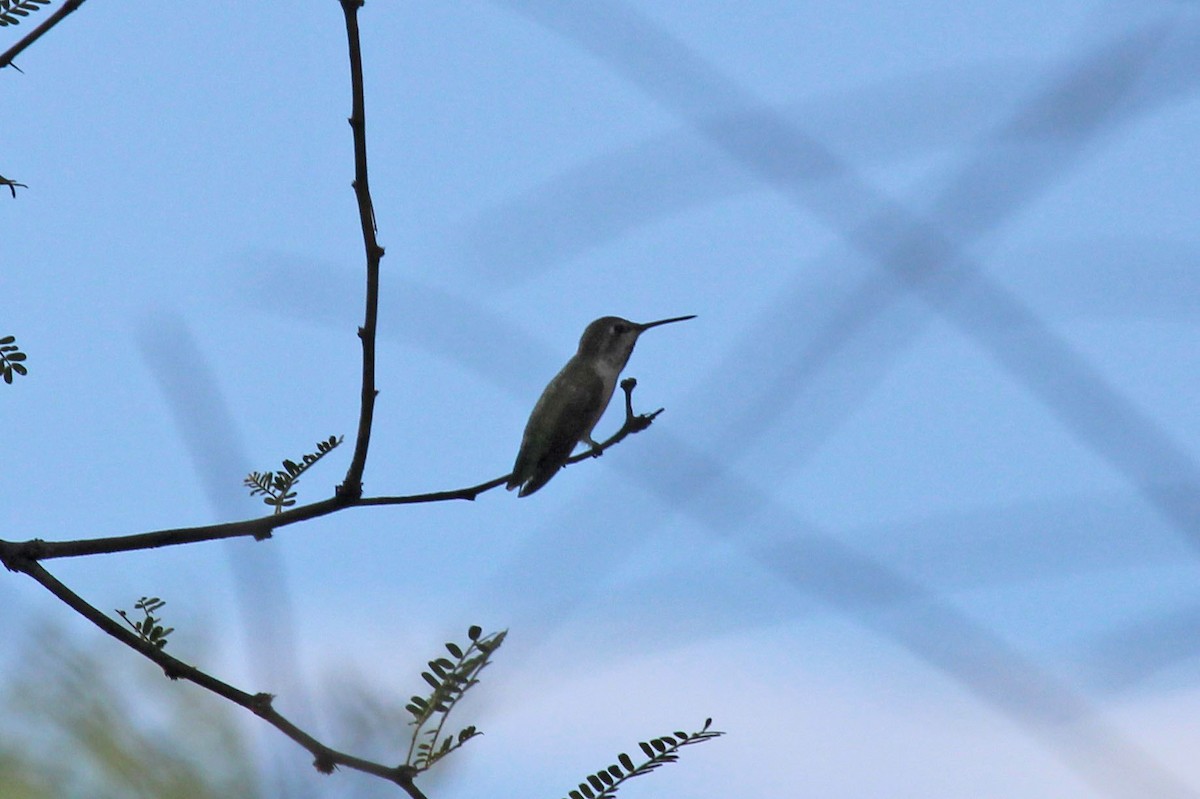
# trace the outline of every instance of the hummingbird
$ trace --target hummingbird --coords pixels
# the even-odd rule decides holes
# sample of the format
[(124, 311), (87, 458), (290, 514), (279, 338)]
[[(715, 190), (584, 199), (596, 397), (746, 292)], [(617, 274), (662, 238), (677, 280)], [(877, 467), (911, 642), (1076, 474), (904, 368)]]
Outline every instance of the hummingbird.
[(576, 353), (546, 387), (537, 402), (526, 425), (518, 455), (506, 487), (510, 491), (520, 486), (519, 496), (523, 497), (533, 493), (547, 483), (567, 461), (581, 440), (598, 452), (600, 446), (591, 436), (592, 431), (606, 409), (614, 392), (618, 378), (628, 361), (639, 336), (649, 328), (695, 318), (690, 315), (639, 324), (616, 316), (602, 317), (589, 324), (583, 333)]

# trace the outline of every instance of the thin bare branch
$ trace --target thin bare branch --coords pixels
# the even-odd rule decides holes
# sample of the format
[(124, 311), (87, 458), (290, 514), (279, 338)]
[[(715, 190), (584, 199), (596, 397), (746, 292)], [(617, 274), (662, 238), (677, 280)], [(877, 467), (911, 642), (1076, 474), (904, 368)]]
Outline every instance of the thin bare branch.
[(357, 14), (364, 0), (340, 0), (346, 23), (352, 88), (352, 111), (349, 121), (353, 133), (355, 173), (353, 185), (357, 201), (364, 244), (367, 272), (365, 319), (358, 332), (362, 345), (363, 360), (360, 414), (354, 452), (344, 480), (337, 490), (338, 497), (356, 499), (362, 496), (362, 481), (371, 433), (375, 400), (378, 393), (375, 384), (375, 353), (380, 271), (380, 263), (385, 250), (378, 244), (373, 206), (369, 190), (366, 139), (364, 86), (361, 51)]
[(328, 514), (349, 506), (349, 503), (335, 497), (289, 510), (281, 514), (236, 522), (185, 528), (176, 528), (112, 537), (63, 541), (47, 541), (38, 539), (22, 542), (9, 542), (0, 540), (0, 560), (8, 565), (9, 561), (24, 558), (36, 561), (60, 558), (133, 551), (247, 536), (260, 540), (269, 538), (274, 529)]
[[(178, 528), (103, 538), (60, 541), (30, 540), (22, 542), (0, 541), (0, 561), (12, 571), (24, 570), (11, 564), (27, 560), (35, 562), (53, 559), (133, 551), (240, 537), (269, 538), (276, 529), (353, 507), (417, 504), (461, 500), (473, 501), (477, 496), (505, 484), (511, 475), (506, 474), (474, 486), (420, 494), (350, 498), (336, 496), (274, 515), (243, 521), (186, 528)], [(595, 457), (633, 434), (646, 429), (664, 409), (647, 414), (634, 414), (631, 395), (636, 385), (636, 379), (626, 378), (620, 383), (625, 395), (625, 420), (621, 428), (594, 450), (587, 450), (569, 459), (566, 466)]]

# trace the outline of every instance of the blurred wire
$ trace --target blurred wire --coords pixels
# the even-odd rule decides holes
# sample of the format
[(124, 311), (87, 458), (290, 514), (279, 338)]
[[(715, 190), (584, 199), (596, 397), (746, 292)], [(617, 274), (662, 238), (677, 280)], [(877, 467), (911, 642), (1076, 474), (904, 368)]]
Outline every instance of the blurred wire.
[(1182, 662), (1188, 663), (1188, 679), (1194, 672), (1194, 663), (1200, 656), (1200, 596), (1184, 607), (1177, 607), (1170, 612), (1139, 620), (1101, 635), (1083, 655), (1081, 664), (1086, 673), (1103, 688), (1110, 691), (1126, 690), (1146, 680), (1152, 675), (1163, 672)]
[[(239, 429), (220, 390), (218, 378), (183, 319), (164, 312), (144, 319), (139, 330), (140, 349), (151, 373), (159, 385), (217, 519), (234, 519), (246, 516), (247, 504), (239, 480), (251, 471)], [(268, 543), (245, 540), (222, 541), (238, 599), (236, 606), (242, 616), (243, 644), (254, 679), (282, 696), (300, 717), (313, 717), (309, 694), (298, 673), (299, 657), (286, 570), (277, 549)], [(269, 755), (266, 779), (273, 783), (268, 792), (279, 797), (314, 796), (311, 780), (303, 780), (281, 748), (292, 746), (273, 731), (258, 730), (257, 740)]]
[(1057, 755), (1101, 795), (1117, 797), (1182, 797), (1199, 795), (1105, 721), (1084, 697), (938, 596), (879, 561), (856, 551), (796, 516), (759, 487), (733, 477), (721, 465), (705, 460), (702, 454), (671, 439), (669, 445), (678, 451), (669, 459), (693, 465), (693, 472), (662, 472), (651, 488), (669, 505), (718, 537), (735, 543), (752, 555), (760, 566), (786, 581), (794, 590), (846, 614), (888, 640), (894, 641), (955, 681), (987, 705), (1007, 717)]

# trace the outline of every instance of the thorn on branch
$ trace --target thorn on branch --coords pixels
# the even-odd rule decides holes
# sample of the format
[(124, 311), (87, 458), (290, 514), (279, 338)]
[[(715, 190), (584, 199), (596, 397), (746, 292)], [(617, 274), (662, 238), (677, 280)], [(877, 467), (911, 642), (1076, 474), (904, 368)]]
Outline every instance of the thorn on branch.
[(353, 501), (361, 498), (363, 494), (363, 487), (361, 482), (351, 485), (344, 482), (335, 487), (335, 496), (339, 499)]
[(648, 428), (656, 417), (664, 411), (664, 408), (660, 408), (652, 413), (648, 414), (639, 415), (630, 420), (630, 430), (633, 432), (640, 432)]
[(337, 766), (335, 759), (328, 752), (322, 751), (315, 756), (313, 764), (318, 772), (326, 775), (331, 774), (336, 770)]
[(399, 786), (406, 787), (412, 785), (414, 779), (419, 773), (419, 769), (413, 766), (403, 764), (396, 767), (393, 779)]
[(252, 699), (250, 709), (254, 711), (254, 714), (261, 715), (268, 713), (272, 710), (271, 703), (275, 701), (275, 694), (263, 691), (259, 691)]

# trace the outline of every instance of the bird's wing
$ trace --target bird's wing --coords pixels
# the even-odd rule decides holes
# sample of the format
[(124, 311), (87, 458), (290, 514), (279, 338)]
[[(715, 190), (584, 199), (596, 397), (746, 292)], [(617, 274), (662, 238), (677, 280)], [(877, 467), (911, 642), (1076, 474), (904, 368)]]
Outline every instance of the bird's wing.
[(523, 486), (519, 496), (531, 494), (551, 479), (564, 464), (583, 435), (594, 422), (595, 409), (599, 404), (604, 387), (600, 376), (591, 371), (582, 375), (576, 374), (567, 380), (562, 373), (551, 382), (539, 400), (527, 425), (508, 487)]

